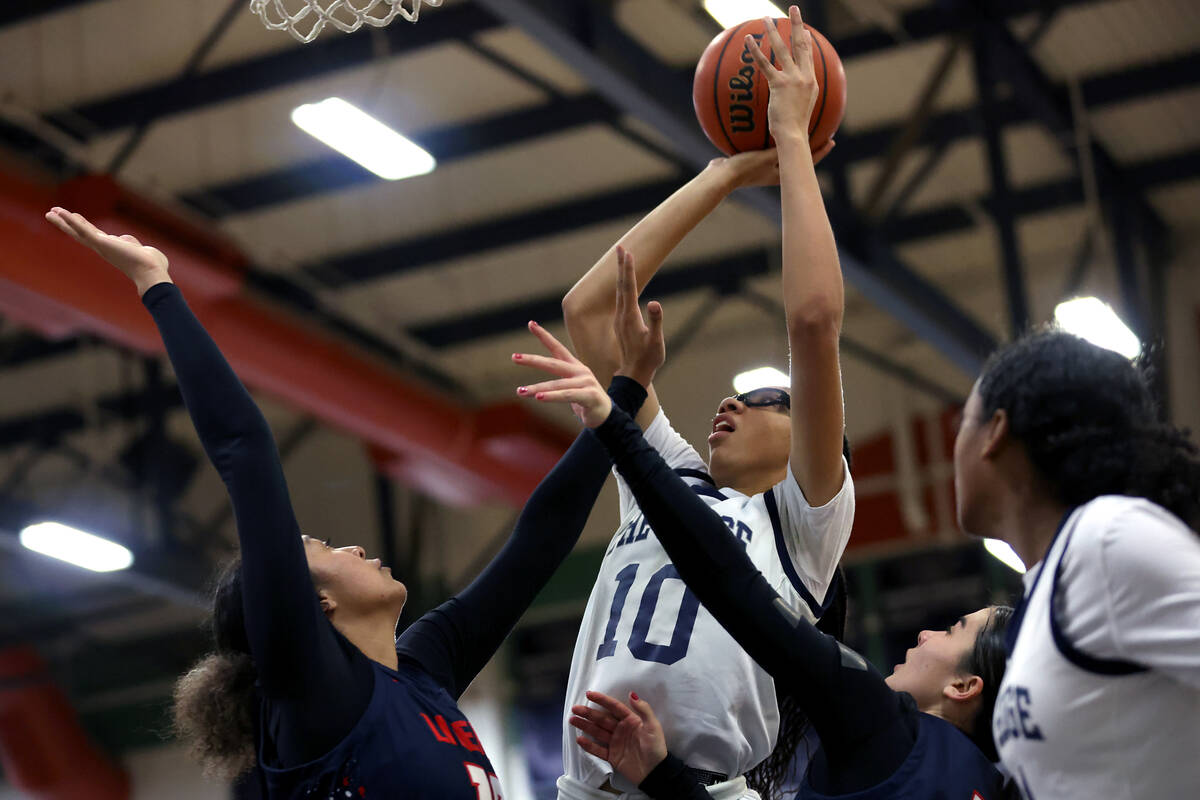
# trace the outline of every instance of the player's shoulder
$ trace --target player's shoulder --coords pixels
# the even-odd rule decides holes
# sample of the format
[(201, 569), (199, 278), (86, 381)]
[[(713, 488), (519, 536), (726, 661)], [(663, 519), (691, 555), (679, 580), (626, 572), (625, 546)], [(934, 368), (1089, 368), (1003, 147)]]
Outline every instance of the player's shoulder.
[(1194, 535), (1185, 523), (1165, 508), (1145, 498), (1120, 495), (1101, 495), (1080, 506), (1075, 512), (1076, 518), (1072, 534), (1073, 550), (1077, 541), (1081, 547), (1120, 544), (1140, 540), (1144, 542), (1155, 539)]
[(1079, 508), (1064, 558), (1066, 574), (1078, 578), (1087, 575), (1109, 588), (1112, 581), (1121, 577), (1169, 572), (1179, 559), (1193, 557), (1200, 551), (1200, 537), (1170, 511), (1145, 498), (1116, 495), (1106, 495), (1095, 498)]

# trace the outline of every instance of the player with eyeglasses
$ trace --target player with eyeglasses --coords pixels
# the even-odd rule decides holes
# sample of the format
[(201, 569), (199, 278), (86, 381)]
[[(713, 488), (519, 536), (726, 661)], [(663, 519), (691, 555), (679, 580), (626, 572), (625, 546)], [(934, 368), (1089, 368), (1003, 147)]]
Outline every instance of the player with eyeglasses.
[[(791, 358), (791, 386), (758, 389), (722, 399), (713, 418), (707, 460), (672, 428), (652, 386), (637, 418), (648, 441), (721, 518), (759, 571), (793, 612), (812, 622), (821, 617), (854, 519), (854, 490), (844, 452), (844, 419), (839, 347), (845, 293), (836, 247), (815, 172), (806, 131), (816, 93), (809, 36), (797, 36), (789, 49), (771, 27), (777, 65), (757, 57), (772, 89), (769, 121), (778, 149), (717, 159), (630, 230), (569, 292), (563, 302), (565, 323), (579, 359), (604, 381), (626, 362), (621, 347), (640, 347), (648, 336), (661, 335), (662, 307), (649, 303), (650, 326), (618, 336), (613, 324), (631, 317), (618, 314), (619, 281), (634, 281), (636, 297), (682, 239), (738, 187), (777, 184), (781, 185), (783, 254), (782, 289)], [(634, 690), (663, 712), (662, 725), (674, 751), (716, 798), (776, 796), (803, 732), (802, 716), (779, 703), (774, 682), (687, 590), (626, 485), (618, 480), (621, 521), (608, 546), (577, 638), (565, 707), (584, 703), (587, 689), (622, 698)], [(579, 749), (572, 731), (563, 725), (564, 776), (559, 781), (559, 800), (605, 800), (616, 794), (639, 795), (609, 764)], [(797, 8), (791, 9), (793, 30), (804, 31)]]

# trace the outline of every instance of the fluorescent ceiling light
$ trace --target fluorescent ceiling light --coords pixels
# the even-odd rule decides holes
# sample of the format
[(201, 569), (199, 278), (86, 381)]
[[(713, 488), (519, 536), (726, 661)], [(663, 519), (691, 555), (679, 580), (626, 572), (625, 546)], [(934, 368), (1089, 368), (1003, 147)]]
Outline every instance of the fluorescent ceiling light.
[(1022, 561), (1009, 544), (1001, 540), (996, 539), (986, 538), (984, 541), (984, 546), (988, 553), (1018, 573), (1023, 574), (1026, 572), (1026, 568)]
[(742, 393), (766, 386), (777, 386), (790, 387), (790, 379), (788, 375), (773, 367), (762, 367), (737, 374), (733, 381), (734, 388), (737, 393)]
[(435, 168), (436, 162), (432, 155), (411, 141), (360, 109), (338, 97), (332, 97), (317, 103), (301, 105), (292, 111), (291, 118), (298, 127), (380, 177), (390, 181), (427, 174)]
[(1136, 357), (1141, 351), (1141, 344), (1137, 337), (1119, 317), (1109, 305), (1094, 297), (1081, 297), (1061, 303), (1055, 308), (1055, 318), (1061, 328), (1098, 346), (1115, 351), (1131, 359)]
[(762, 19), (763, 17), (786, 18), (788, 15), (776, 5), (768, 0), (705, 0), (704, 5), (705, 10), (724, 28), (729, 28), (751, 19)]
[(31, 550), (97, 572), (109, 572), (128, 568), (133, 562), (133, 556), (128, 549), (116, 543), (57, 522), (42, 522), (25, 527), (19, 534), (20, 544)]

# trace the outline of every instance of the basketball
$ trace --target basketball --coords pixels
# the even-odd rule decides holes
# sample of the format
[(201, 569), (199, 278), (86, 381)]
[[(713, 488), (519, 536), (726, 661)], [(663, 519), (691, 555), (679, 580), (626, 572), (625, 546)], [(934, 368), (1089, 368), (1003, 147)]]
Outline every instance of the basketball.
[[(694, 79), (693, 99), (698, 121), (710, 141), (727, 156), (743, 151), (767, 149), (775, 145), (769, 131), (767, 114), (769, 93), (767, 78), (760, 74), (744, 41), (745, 34), (753, 35), (771, 59), (775, 61), (763, 20), (757, 18), (732, 27), (719, 34), (708, 46), (699, 60)], [(846, 100), (846, 84), (843, 66), (837, 53), (825, 37), (810, 26), (805, 25), (812, 34), (814, 64), (819, 90), (809, 127), (810, 144), (814, 153), (833, 136), (843, 119)], [(776, 24), (783, 40), (790, 43), (791, 23), (789, 19), (777, 19)]]

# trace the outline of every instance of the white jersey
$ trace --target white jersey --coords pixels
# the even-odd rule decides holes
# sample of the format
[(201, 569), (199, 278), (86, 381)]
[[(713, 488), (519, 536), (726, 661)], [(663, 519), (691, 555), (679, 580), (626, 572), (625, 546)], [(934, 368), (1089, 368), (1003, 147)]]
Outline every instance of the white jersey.
[(1175, 800), (1200, 796), (1200, 537), (1170, 513), (1145, 499), (1105, 495), (1071, 512), (1042, 562), (1025, 575), (1026, 599), (1015, 643), (993, 716), (993, 730), (1003, 764), (1028, 800), (1075, 798), (1114, 800)]
[[(633, 691), (653, 706), (673, 752), (691, 767), (732, 777), (743, 774), (769, 755), (777, 738), (779, 717), (773, 679), (755, 663), (685, 587), (623, 481), (619, 481), (622, 520), (609, 545), (592, 591), (575, 647), (565, 705), (586, 704), (585, 690), (597, 690), (623, 700)], [(706, 473), (706, 464), (660, 413), (645, 431), (646, 439), (726, 523), (763, 575), (796, 612), (815, 622), (852, 529), (855, 495), (848, 469), (840, 492), (822, 508), (809, 507), (791, 471), (780, 484), (755, 497), (715, 487)], [(576, 744), (574, 728), (564, 728), (563, 753), (566, 776), (597, 788), (607, 779), (618, 789), (635, 790), (605, 762), (587, 754)]]

